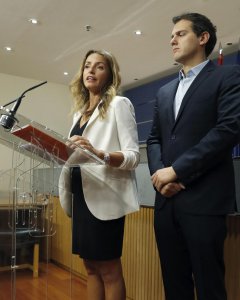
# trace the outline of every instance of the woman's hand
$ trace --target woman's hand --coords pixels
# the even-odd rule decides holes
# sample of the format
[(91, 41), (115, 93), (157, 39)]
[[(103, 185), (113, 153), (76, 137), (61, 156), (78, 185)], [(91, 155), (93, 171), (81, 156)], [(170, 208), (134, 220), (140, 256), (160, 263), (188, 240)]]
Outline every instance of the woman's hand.
[(67, 146), (74, 150), (78, 148), (79, 146), (83, 148), (88, 150), (98, 156), (100, 152), (92, 146), (92, 145), (88, 139), (82, 136), (75, 135), (68, 139), (70, 140), (66, 142)]
[[(68, 139), (68, 140), (66, 143), (67, 146), (74, 150), (78, 148), (79, 146), (83, 148), (88, 150), (94, 154), (103, 161), (104, 159), (105, 152), (102, 150), (98, 150), (95, 148), (93, 146), (88, 139), (82, 136), (75, 135)], [(111, 157), (109, 162), (107, 163), (112, 167), (119, 167), (122, 163), (124, 159), (124, 157), (122, 153), (120, 152), (111, 152)]]

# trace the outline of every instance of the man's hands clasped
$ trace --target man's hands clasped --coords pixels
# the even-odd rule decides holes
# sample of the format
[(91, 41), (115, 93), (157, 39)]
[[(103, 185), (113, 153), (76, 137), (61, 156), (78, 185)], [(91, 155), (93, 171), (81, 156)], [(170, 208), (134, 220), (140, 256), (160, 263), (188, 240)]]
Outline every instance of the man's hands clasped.
[(168, 167), (158, 170), (151, 176), (152, 182), (154, 186), (157, 190), (160, 193), (164, 196), (169, 198), (176, 194), (182, 190), (186, 188), (185, 187), (182, 183), (178, 182), (177, 181), (177, 176), (173, 168), (171, 167)]

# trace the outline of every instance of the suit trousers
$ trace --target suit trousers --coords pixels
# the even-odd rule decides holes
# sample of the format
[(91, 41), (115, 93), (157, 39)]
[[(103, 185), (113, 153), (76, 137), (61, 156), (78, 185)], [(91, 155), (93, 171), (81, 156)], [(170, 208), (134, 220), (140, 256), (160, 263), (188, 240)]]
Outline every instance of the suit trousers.
[(194, 287), (196, 288), (197, 300), (227, 300), (224, 280), (225, 275), (224, 256), (223, 252), (224, 248), (224, 241), (226, 237), (226, 215), (196, 215), (183, 212), (176, 203), (176, 198), (167, 199), (163, 207), (159, 209), (155, 209), (154, 218), (154, 225), (155, 233), (160, 259), (166, 300), (194, 300)]

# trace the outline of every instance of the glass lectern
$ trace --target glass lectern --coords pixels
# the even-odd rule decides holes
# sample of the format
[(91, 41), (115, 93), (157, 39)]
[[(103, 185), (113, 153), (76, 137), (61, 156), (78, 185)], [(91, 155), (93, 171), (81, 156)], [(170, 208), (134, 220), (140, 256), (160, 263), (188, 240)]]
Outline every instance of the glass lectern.
[[(59, 187), (59, 176), (64, 168), (70, 168), (77, 165), (94, 166), (104, 165), (104, 162), (87, 150), (79, 147), (74, 151), (66, 145), (66, 138), (44, 126), (17, 113), (15, 117), (17, 121), (11, 130), (7, 130), (0, 124), (0, 144), (9, 149), (11, 166), (8, 170), (0, 170), (0, 300), (18, 299), (19, 294), (23, 300), (24, 293), (20, 286), (25, 282), (25, 293), (31, 293), (34, 300), (34, 294), (41, 292), (41, 299), (57, 299), (50, 296), (51, 290), (48, 283), (48, 279), (51, 274), (50, 264), (52, 247), (52, 237), (58, 234), (57, 221), (58, 217), (56, 207), (58, 190), (65, 187)], [(71, 292), (71, 267), (67, 271), (69, 275), (66, 295), (66, 299), (72, 299)], [(0, 108), (0, 115), (6, 114), (6, 109)], [(29, 290), (26, 290), (26, 282), (29, 282)], [(30, 284), (31, 280), (35, 284)]]

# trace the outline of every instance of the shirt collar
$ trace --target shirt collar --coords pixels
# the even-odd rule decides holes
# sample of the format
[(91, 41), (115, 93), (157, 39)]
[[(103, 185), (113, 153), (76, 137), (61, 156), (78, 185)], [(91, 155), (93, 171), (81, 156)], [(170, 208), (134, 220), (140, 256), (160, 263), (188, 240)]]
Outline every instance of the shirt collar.
[(190, 69), (186, 75), (184, 74), (182, 68), (179, 72), (179, 81), (180, 81), (185, 78), (196, 77), (209, 61), (210, 60), (207, 60), (203, 62)]

